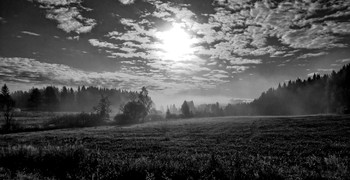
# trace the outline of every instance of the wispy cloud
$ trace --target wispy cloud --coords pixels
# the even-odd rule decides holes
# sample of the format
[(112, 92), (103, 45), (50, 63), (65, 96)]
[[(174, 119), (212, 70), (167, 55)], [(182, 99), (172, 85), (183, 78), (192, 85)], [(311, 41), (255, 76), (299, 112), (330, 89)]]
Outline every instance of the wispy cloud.
[(342, 59), (336, 61), (339, 62), (345, 63), (350, 62), (350, 58), (345, 58), (347, 59)]
[(25, 31), (21, 31), (21, 33), (34, 36), (39, 36), (41, 35), (33, 32)]
[(298, 59), (304, 59), (316, 57), (323, 56), (329, 54), (326, 52), (320, 52), (316, 53), (310, 53), (304, 54), (298, 57)]
[(106, 42), (103, 42), (96, 39), (89, 39), (89, 43), (94, 46), (102, 48), (116, 49), (119, 47), (115, 44), (110, 43)]

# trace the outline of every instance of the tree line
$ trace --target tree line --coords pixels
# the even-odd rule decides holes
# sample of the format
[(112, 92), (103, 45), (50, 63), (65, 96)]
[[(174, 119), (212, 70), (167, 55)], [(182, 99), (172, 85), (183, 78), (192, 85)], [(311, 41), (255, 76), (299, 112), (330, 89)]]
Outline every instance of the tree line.
[(87, 112), (92, 111), (94, 106), (99, 103), (100, 99), (104, 96), (108, 97), (112, 109), (119, 110), (120, 105), (129, 101), (131, 96), (138, 93), (119, 89), (100, 88), (91, 86), (87, 87), (83, 86), (79, 87), (75, 90), (71, 88), (64, 86), (60, 89), (54, 86), (48, 86), (40, 89), (38, 88), (33, 88), (28, 91), (17, 91), (11, 94), (11, 96), (16, 103), (16, 107), (28, 111), (53, 111), (76, 112), (80, 111)]
[(214, 104), (203, 104), (198, 106), (194, 109), (189, 106), (189, 102), (193, 105), (193, 101), (188, 101), (184, 101), (179, 112), (175, 112), (176, 108), (173, 106), (168, 107), (166, 114), (166, 117), (170, 119), (178, 118), (201, 117), (224, 116), (235, 116), (266, 115), (294, 115), (317, 114), (337, 113), (341, 114), (350, 114), (350, 64), (344, 66), (337, 72), (334, 71), (330, 74), (322, 75), (316, 74), (303, 80), (299, 78), (294, 81), (288, 81), (287, 83), (279, 84), (277, 88), (271, 88), (261, 94), (260, 97), (248, 103), (229, 104), (225, 106), (221, 106), (218, 102)]
[[(0, 133), (7, 133), (41, 129), (66, 128), (96, 126), (106, 124), (120, 124), (118, 125), (140, 123), (145, 121), (146, 116), (150, 114), (152, 106), (154, 106), (152, 99), (148, 95), (148, 90), (144, 87), (138, 92), (91, 87), (86, 88), (84, 86), (76, 91), (64, 87), (60, 91), (57, 87), (49, 86), (41, 89), (33, 88), (29, 91), (17, 91), (11, 96), (9, 89), (5, 83), (0, 90), (0, 105), (1, 117), (0, 122), (3, 118), (4, 122), (0, 127)], [(44, 123), (42, 127), (38, 128), (28, 128), (14, 121), (13, 117), (18, 107), (24, 108), (24, 110), (57, 111), (61, 110), (66, 111), (75, 111), (79, 110), (83, 112), (77, 114), (67, 114), (51, 118), (48, 122)], [(111, 103), (114, 102), (114, 106), (118, 106), (119, 111), (114, 118), (114, 121), (110, 123)], [(84, 110), (86, 110), (91, 113), (86, 113)], [(16, 105), (16, 101), (20, 102)]]
[(287, 83), (279, 84), (277, 88), (271, 88), (265, 92), (262, 93), (260, 97), (249, 103), (242, 103), (234, 105), (230, 104), (224, 108), (225, 115), (291, 115), (314, 114), (337, 113), (349, 113), (350, 103), (350, 64), (344, 66), (337, 72), (333, 71), (330, 75), (327, 74), (322, 76), (318, 74), (314, 74), (313, 76), (303, 80), (299, 79), (299, 78), (294, 81), (290, 81)]

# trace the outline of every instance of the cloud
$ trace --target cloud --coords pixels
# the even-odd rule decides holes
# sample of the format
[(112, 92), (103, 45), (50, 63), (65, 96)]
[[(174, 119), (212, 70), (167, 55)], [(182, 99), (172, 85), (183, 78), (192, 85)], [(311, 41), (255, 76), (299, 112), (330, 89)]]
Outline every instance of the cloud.
[(326, 72), (331, 72), (335, 70), (333, 69), (325, 69), (319, 68), (321, 69), (317, 69), (317, 71)]
[(91, 31), (93, 27), (97, 24), (95, 20), (93, 19), (85, 18), (81, 16), (79, 10), (75, 7), (71, 7), (65, 8), (67, 7), (63, 7), (61, 8), (53, 9), (46, 11), (49, 13), (45, 16), (49, 19), (52, 19), (58, 21), (58, 27), (68, 33), (73, 32), (75, 32), (79, 34), (82, 33), (86, 33)]
[(350, 62), (350, 58), (346, 58), (348, 59), (342, 59), (336, 61), (339, 62), (345, 63)]
[(27, 31), (21, 31), (21, 33), (34, 36), (40, 36), (40, 34), (35, 33)]
[(34, 0), (42, 5), (40, 7), (46, 10), (47, 14), (46, 13), (46, 18), (54, 20), (58, 22), (58, 28), (68, 33), (74, 32), (78, 34), (91, 32), (91, 31), (97, 24), (96, 20), (91, 18), (87, 18), (82, 16), (81, 11), (90, 11), (91, 9), (83, 7), (81, 4), (82, 0)]
[(191, 11), (186, 7), (188, 5), (184, 4), (179, 4), (175, 5), (174, 3), (170, 2), (162, 3), (164, 2), (158, 1), (151, 1), (153, 0), (149, 1), (148, 2), (156, 7), (156, 10), (152, 13), (145, 15), (147, 16), (151, 16), (156, 17), (162, 19), (166, 21), (173, 22), (178, 20), (184, 22), (191, 20), (192, 18), (196, 16), (196, 14)]
[(119, 2), (125, 5), (129, 5), (134, 3), (136, 1), (134, 0), (119, 0)]
[(226, 68), (230, 70), (231, 70), (232, 73), (239, 73), (244, 71), (250, 68), (247, 66), (227, 66)]
[(118, 49), (118, 46), (115, 44), (110, 43), (106, 42), (103, 42), (96, 39), (90, 39), (88, 40), (90, 44), (96, 47), (105, 48), (114, 49)]
[(60, 6), (67, 5), (68, 5), (72, 3), (76, 3), (80, 1), (78, 0), (35, 0), (39, 3), (46, 5), (53, 5), (57, 6), (62, 5)]
[(321, 56), (323, 56), (329, 54), (326, 52), (319, 52), (317, 53), (310, 53), (304, 54), (298, 57), (297, 59), (304, 59), (316, 57)]
[(320, 73), (318, 72), (311, 72), (313, 73), (308, 73), (307, 76), (310, 77), (315, 76), (313, 75), (318, 75)]

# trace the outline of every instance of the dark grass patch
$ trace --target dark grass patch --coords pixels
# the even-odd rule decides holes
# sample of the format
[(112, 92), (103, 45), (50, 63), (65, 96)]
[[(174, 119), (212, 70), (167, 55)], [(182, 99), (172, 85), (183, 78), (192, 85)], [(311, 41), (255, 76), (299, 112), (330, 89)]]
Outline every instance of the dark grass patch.
[(88, 150), (81, 145), (63, 146), (51, 146), (37, 147), (24, 145), (2, 148), (0, 155), (0, 177), (9, 178), (29, 177), (63, 179), (285, 179), (289, 178), (294, 179), (346, 179), (349, 174), (349, 159), (344, 159), (340, 158), (335, 155), (330, 155), (326, 157), (309, 156), (304, 158), (287, 160), (283, 157), (253, 155), (242, 152), (233, 152), (229, 154), (201, 154), (185, 153), (173, 154), (165, 153), (156, 155), (158, 156), (132, 158), (121, 155), (113, 158), (98, 151), (94, 151)]
[(97, 114), (89, 113), (81, 113), (77, 114), (66, 114), (59, 116), (55, 116), (50, 118), (41, 124), (29, 125), (17, 123), (20, 121), (16, 121), (16, 124), (13, 125), (13, 128), (4, 128), (3, 125), (0, 129), (0, 134), (16, 133), (21, 132), (29, 132), (42, 131), (58, 129), (73, 128), (90, 127), (103, 125), (107, 124), (102, 117)]

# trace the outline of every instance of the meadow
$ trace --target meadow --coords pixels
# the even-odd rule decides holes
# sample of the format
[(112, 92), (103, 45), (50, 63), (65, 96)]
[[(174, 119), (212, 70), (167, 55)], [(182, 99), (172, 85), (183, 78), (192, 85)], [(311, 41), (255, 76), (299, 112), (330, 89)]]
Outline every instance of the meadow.
[(60, 129), (36, 132), (26, 132), (0, 135), (0, 179), (146, 179), (350, 179), (350, 116), (326, 115), (315, 115), (313, 116), (247, 117), (217, 117), (184, 119), (146, 123), (127, 126), (106, 126), (79, 128)]

